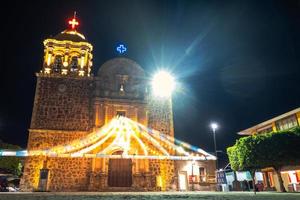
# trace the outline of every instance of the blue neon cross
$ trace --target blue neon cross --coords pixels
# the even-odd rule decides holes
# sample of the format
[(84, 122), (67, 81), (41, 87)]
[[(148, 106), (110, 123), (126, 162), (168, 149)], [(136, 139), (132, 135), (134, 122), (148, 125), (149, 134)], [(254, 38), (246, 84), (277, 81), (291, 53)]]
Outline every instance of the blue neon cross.
[(127, 47), (126, 49), (125, 45), (121, 44), (116, 48), (119, 53), (122, 54), (127, 51)]

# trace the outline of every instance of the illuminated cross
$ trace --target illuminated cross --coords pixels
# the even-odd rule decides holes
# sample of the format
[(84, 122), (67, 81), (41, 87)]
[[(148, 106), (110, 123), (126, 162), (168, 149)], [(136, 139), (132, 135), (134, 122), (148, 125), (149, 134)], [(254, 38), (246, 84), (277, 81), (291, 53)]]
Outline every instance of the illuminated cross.
[(80, 24), (78, 23), (80, 22), (76, 21), (76, 12), (74, 12), (74, 16), (73, 19), (69, 21), (69, 25), (70, 24), (72, 29), (76, 29), (74, 28)]
[(127, 49), (124, 44), (119, 44), (121, 45), (117, 46), (116, 50), (121, 54), (122, 54), (127, 51)]

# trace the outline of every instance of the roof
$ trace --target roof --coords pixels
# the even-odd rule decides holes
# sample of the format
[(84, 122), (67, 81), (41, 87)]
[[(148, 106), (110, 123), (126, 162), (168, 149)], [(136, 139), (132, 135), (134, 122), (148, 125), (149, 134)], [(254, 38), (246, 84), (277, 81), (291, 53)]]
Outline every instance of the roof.
[(64, 40), (76, 42), (87, 42), (87, 40), (86, 40), (84, 35), (80, 33), (75, 30), (66, 30), (62, 32), (53, 37), (53, 39), (59, 40), (62, 41)]
[(119, 57), (108, 60), (103, 64), (102, 64), (97, 73), (99, 75), (97, 76), (106, 75), (113, 75), (116, 73), (125, 73), (130, 74), (134, 73), (139, 76), (142, 77), (144, 76), (144, 71), (142, 67), (139, 64), (132, 60), (128, 58), (122, 57)]
[(295, 109), (286, 113), (282, 114), (278, 116), (263, 122), (249, 128), (238, 132), (239, 135), (251, 135), (252, 133), (253, 132), (259, 129), (264, 128), (268, 128), (268, 126), (274, 122), (284, 118), (290, 116), (299, 112), (300, 112), (300, 107), (299, 107)]

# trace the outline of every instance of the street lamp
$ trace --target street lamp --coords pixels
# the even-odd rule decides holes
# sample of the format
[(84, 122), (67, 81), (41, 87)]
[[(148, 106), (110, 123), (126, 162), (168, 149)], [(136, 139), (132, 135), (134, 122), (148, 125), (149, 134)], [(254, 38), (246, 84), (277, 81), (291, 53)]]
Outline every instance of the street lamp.
[(193, 160), (192, 163), (192, 191), (194, 191), (194, 180), (195, 182), (194, 175), (194, 170), (195, 160)]
[(217, 129), (218, 129), (218, 124), (214, 122), (210, 124), (211, 128), (213, 132), (214, 145), (214, 149), (216, 158), (216, 167), (218, 170), (218, 161), (217, 163), (218, 159), (217, 152), (216, 142), (216, 138), (215, 134)]
[(171, 96), (176, 84), (175, 85), (175, 81), (174, 77), (168, 72), (163, 70), (158, 72), (153, 76), (152, 81), (152, 90), (154, 95), (160, 97), (169, 97)]

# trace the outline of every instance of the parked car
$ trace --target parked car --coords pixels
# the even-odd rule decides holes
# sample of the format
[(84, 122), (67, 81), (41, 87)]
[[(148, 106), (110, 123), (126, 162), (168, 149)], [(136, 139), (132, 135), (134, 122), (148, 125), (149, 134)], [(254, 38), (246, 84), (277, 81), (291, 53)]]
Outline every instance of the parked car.
[(8, 192), (7, 186), (8, 188), (8, 182), (6, 177), (4, 176), (0, 176), (0, 192)]

